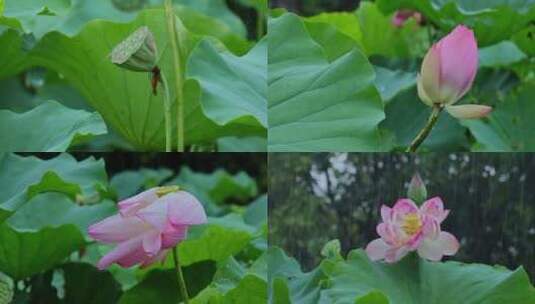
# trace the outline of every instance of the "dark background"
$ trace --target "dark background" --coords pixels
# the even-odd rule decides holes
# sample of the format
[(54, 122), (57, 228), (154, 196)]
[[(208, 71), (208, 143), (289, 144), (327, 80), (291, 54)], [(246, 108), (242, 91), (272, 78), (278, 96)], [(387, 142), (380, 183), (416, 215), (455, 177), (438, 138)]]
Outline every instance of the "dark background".
[(324, 244), (331, 239), (340, 239), (344, 255), (351, 249), (365, 247), (367, 243), (378, 237), (375, 230), (379, 220), (379, 209), (382, 203), (392, 206), (398, 198), (406, 197), (406, 190), (412, 175), (418, 171), (426, 183), (429, 197), (440, 196), (451, 213), (442, 225), (443, 230), (451, 232), (461, 241), (461, 249), (453, 259), (458, 261), (505, 265), (511, 270), (523, 264), (533, 280), (535, 275), (535, 154), (514, 154), (436, 153), (423, 155), (391, 154), (296, 154), (269, 154), (269, 189), (270, 245), (282, 247), (288, 254), (298, 259), (305, 269), (310, 270), (321, 261), (320, 251)]
[(284, 8), (290, 11), (303, 15), (308, 16), (318, 14), (322, 12), (333, 11), (351, 11), (355, 10), (358, 6), (360, 0), (270, 0), (270, 8)]
[[(126, 170), (136, 170), (142, 168), (168, 168), (178, 173), (181, 166), (187, 166), (196, 172), (210, 173), (220, 168), (224, 169), (230, 173), (235, 174), (241, 171), (245, 171), (254, 179), (258, 182), (259, 193), (267, 193), (267, 157), (266, 153), (155, 153), (123, 153), (119, 152), (109, 153), (95, 153), (77, 152), (71, 153), (77, 160), (82, 160), (92, 156), (105, 159), (107, 173), (110, 178), (117, 173)], [(40, 158), (45, 159), (56, 157), (59, 153), (18, 153), (22, 155), (34, 155)]]

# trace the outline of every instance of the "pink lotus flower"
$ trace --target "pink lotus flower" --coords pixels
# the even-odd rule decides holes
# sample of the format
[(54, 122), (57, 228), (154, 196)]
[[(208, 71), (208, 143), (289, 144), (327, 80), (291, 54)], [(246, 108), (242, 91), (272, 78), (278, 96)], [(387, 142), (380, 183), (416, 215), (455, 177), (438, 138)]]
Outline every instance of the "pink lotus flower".
[(188, 226), (206, 223), (207, 219), (205, 212), (201, 204), (194, 196), (187, 192), (181, 191), (175, 186), (153, 188), (118, 203), (119, 209), (119, 214), (111, 216), (89, 227), (88, 232), (93, 239), (108, 244), (117, 244), (117, 246), (102, 258), (97, 265), (99, 269), (104, 269), (114, 263), (118, 264), (123, 267), (130, 267), (138, 263), (143, 267), (164, 259), (170, 249), (186, 238)]
[(399, 10), (397, 11), (396, 11), (392, 18), (392, 24), (396, 27), (402, 27), (406, 21), (410, 18), (414, 18), (418, 24), (421, 24), (423, 20), (423, 17), (419, 12), (411, 10)]
[(449, 34), (433, 45), (424, 58), (421, 69), (421, 73), (418, 78), (418, 93), (421, 100), (431, 107), (436, 104), (444, 106), (449, 113), (454, 117), (463, 119), (480, 118), (486, 116), (491, 112), (492, 108), (488, 106), (480, 105), (452, 105), (455, 103), (468, 92), (472, 85), (476, 75), (478, 66), (478, 52), (477, 43), (474, 36), (473, 31), (463, 25), (459, 25)]
[(381, 238), (374, 240), (368, 244), (366, 251), (370, 259), (374, 261), (384, 259), (386, 262), (391, 263), (398, 261), (408, 253), (416, 250), (421, 257), (433, 261), (440, 261), (444, 255), (452, 256), (459, 250), (459, 243), (453, 235), (447, 232), (441, 231), (440, 226), (441, 222), (448, 216), (450, 210), (444, 210), (443, 203), (439, 196), (426, 201), (419, 209), (411, 199), (399, 199), (392, 209), (384, 205), (381, 208), (382, 223), (377, 226), (377, 232)]

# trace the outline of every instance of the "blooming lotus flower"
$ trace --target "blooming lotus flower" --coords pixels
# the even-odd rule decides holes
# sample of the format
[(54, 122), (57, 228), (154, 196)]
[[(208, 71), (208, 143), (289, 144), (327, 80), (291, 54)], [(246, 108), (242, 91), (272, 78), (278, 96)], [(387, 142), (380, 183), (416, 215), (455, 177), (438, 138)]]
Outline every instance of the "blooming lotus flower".
[(459, 243), (453, 235), (447, 232), (441, 231), (440, 225), (450, 212), (444, 209), (442, 200), (438, 197), (435, 197), (426, 201), (419, 209), (411, 199), (399, 199), (392, 209), (384, 205), (381, 208), (382, 223), (377, 226), (377, 232), (381, 238), (374, 240), (368, 244), (366, 251), (370, 259), (374, 261), (384, 259), (386, 262), (391, 263), (398, 261), (411, 251), (417, 251), (422, 258), (433, 261), (440, 261), (444, 255), (452, 256), (459, 250)]
[(422, 24), (423, 19), (422, 15), (419, 12), (411, 10), (399, 10), (397, 11), (396, 11), (392, 18), (392, 24), (396, 27), (402, 27), (406, 21), (410, 18), (414, 18), (418, 24)]
[(170, 249), (186, 238), (188, 226), (206, 223), (207, 219), (205, 212), (200, 202), (192, 195), (185, 191), (181, 191), (175, 186), (153, 188), (118, 203), (119, 213), (90, 226), (87, 231), (94, 240), (109, 244), (117, 244), (117, 246), (102, 258), (97, 265), (99, 269), (104, 269), (114, 263), (118, 264), (123, 267), (130, 267), (138, 263), (143, 267), (164, 259)]
[(458, 25), (453, 31), (431, 47), (424, 58), (421, 69), (421, 73), (418, 77), (418, 93), (421, 100), (426, 104), (432, 107), (438, 105), (445, 108), (453, 117), (464, 119), (479, 118), (486, 116), (491, 112), (492, 108), (488, 106), (480, 105), (453, 105), (468, 92), (472, 85), (477, 72), (478, 62), (478, 51), (477, 44), (472, 30), (462, 25)]

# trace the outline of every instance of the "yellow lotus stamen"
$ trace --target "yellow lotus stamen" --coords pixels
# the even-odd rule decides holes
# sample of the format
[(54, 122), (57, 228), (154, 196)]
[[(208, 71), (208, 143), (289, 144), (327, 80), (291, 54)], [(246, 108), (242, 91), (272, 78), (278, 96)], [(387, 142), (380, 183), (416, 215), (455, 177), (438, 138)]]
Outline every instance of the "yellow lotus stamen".
[(421, 229), (422, 223), (418, 214), (416, 213), (409, 213), (404, 217), (404, 221), (401, 227), (405, 233), (411, 236), (415, 234)]
[(180, 191), (180, 187), (175, 185), (171, 186), (166, 186), (158, 187), (156, 191), (156, 195), (159, 197), (161, 197), (171, 193), (174, 193)]

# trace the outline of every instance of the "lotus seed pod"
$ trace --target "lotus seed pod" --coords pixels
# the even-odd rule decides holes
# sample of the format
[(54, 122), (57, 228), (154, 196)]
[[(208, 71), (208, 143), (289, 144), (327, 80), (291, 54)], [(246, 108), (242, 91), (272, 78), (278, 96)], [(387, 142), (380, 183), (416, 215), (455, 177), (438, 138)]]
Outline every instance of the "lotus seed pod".
[(110, 55), (112, 63), (113, 63), (121, 67), (132, 71), (143, 72), (151, 72), (156, 67), (157, 61), (157, 47), (153, 35), (146, 25), (145, 26), (138, 29), (118, 45), (114, 49)]

